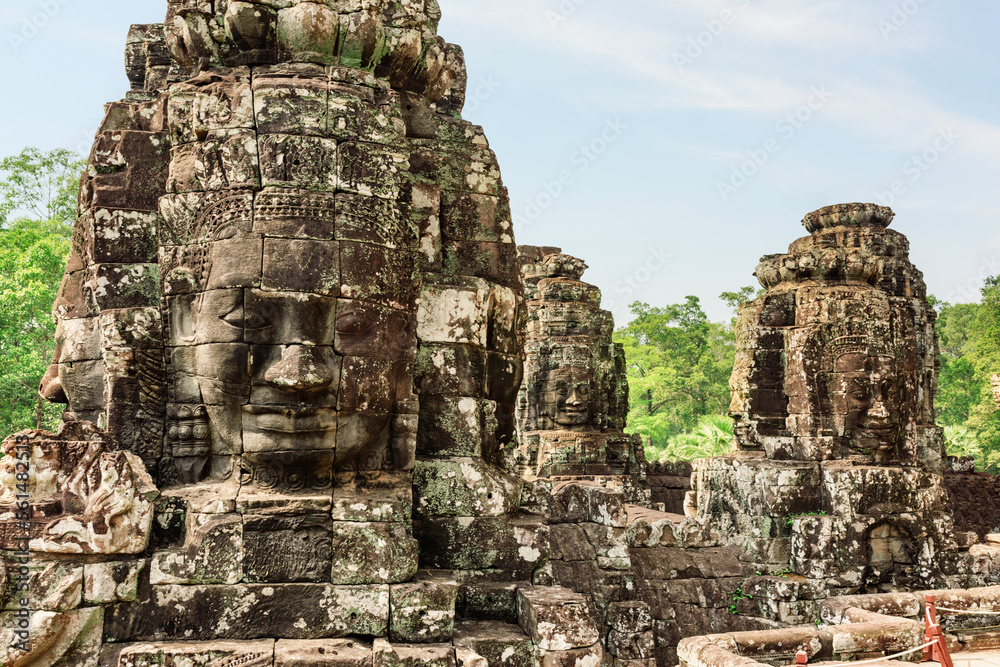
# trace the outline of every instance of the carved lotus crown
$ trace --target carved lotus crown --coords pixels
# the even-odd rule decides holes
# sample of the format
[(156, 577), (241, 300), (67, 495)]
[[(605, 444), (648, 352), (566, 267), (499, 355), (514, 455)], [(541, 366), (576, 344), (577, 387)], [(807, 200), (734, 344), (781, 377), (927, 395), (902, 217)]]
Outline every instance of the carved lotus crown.
[(814, 234), (822, 230), (838, 227), (871, 227), (888, 228), (896, 214), (888, 207), (867, 203), (851, 203), (834, 205), (825, 207), (806, 215), (802, 222), (803, 226), (810, 232)]
[(441, 15), (437, 0), (218, 0), (214, 1), (171, 0), (166, 22), (167, 45), (174, 58), (193, 74), (213, 68), (295, 62), (343, 66), (373, 71), (379, 77), (389, 80), (394, 88), (421, 94), (433, 102), (441, 98), (462, 70), (462, 50), (435, 35)]
[(851, 203), (824, 207), (805, 216), (803, 224), (811, 235), (793, 243), (787, 254), (776, 254), (763, 257), (755, 272), (760, 284), (768, 290), (782, 284), (810, 282), (877, 285), (885, 275), (887, 260), (896, 255), (897, 243), (883, 241), (886, 235), (898, 237), (894, 232), (885, 231), (895, 215), (890, 208), (873, 204)]
[(762, 286), (769, 289), (783, 283), (789, 283), (811, 281), (834, 282), (842, 281), (861, 282), (873, 285), (880, 280), (884, 267), (884, 260), (861, 250), (838, 247), (814, 248), (809, 252), (797, 255), (782, 254), (765, 256), (756, 269), (755, 275)]

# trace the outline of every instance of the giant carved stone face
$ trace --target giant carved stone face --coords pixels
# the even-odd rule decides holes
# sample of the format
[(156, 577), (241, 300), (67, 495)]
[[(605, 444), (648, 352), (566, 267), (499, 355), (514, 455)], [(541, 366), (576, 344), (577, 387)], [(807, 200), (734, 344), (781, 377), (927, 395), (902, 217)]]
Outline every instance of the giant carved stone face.
[(893, 357), (865, 351), (852, 351), (837, 355), (833, 360), (833, 367), (827, 378), (826, 385), (830, 402), (832, 420), (835, 432), (852, 451), (875, 454), (878, 459), (888, 461), (895, 458), (902, 436), (902, 406), (899, 371)]
[(587, 430), (590, 424), (591, 404), (591, 392), (594, 373), (587, 367), (561, 367), (547, 372), (542, 395), (542, 399), (556, 428), (566, 430)]
[[(161, 395), (142, 399), (158, 405), (165, 426), (161, 453), (149, 454), (167, 485), (240, 476), (243, 485), (294, 490), (325, 489), (332, 485), (335, 472), (374, 471), (412, 463), (412, 423), (417, 410), (413, 398), (413, 363), (416, 353), (416, 231), (404, 215), (408, 194), (403, 182), (407, 164), (400, 104), (383, 83), (337, 80), (324, 67), (303, 65), (294, 69), (238, 68), (172, 85), (166, 101), (171, 149), (164, 195), (159, 198), (158, 241), (159, 305), (164, 329), (159, 343), (163, 378), (145, 385), (164, 387)], [(101, 361), (99, 353), (80, 366), (78, 383), (68, 376), (68, 359), (58, 358), (42, 390), (55, 400), (67, 400), (74, 412), (107, 410), (110, 431), (115, 398), (107, 390), (112, 369)]]

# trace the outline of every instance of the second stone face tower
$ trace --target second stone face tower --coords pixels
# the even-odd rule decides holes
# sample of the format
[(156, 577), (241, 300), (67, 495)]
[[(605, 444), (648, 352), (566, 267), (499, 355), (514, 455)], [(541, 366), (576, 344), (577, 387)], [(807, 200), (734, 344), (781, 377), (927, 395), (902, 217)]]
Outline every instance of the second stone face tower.
[(525, 476), (559, 477), (576, 476), (614, 477), (638, 482), (638, 486), (626, 485), (635, 493), (642, 484), (645, 459), (638, 437), (624, 433), (629, 406), (625, 356), (622, 347), (612, 341), (614, 325), (611, 313), (601, 309), (601, 290), (581, 280), (587, 266), (582, 260), (562, 253), (558, 248), (519, 246), (528, 315), (525, 374), (518, 401), (518, 425), (521, 437), (520, 462)]
[(755, 272), (766, 293), (741, 307), (737, 327), (737, 356), (731, 383), (738, 452), (733, 456), (696, 462), (693, 479), (699, 515), (710, 517), (761, 570), (791, 570), (835, 590), (931, 585), (957, 573), (960, 561), (941, 475), (943, 441), (941, 429), (934, 424), (933, 398), (937, 382), (937, 345), (934, 329), (935, 313), (928, 304), (922, 274), (909, 262), (907, 238), (887, 228), (895, 215), (887, 208), (865, 203), (826, 207), (807, 216), (803, 223), (811, 234), (792, 243), (787, 254), (765, 256)]

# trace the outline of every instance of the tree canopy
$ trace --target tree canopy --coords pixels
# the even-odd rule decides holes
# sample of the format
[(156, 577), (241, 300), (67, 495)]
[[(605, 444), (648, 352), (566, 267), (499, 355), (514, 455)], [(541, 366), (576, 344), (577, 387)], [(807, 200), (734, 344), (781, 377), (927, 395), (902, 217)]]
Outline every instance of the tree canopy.
[(75, 216), (77, 183), (83, 163), (76, 154), (63, 150), (44, 152), (29, 147), (19, 155), (0, 160), (0, 359), (0, 430), (5, 434), (40, 425), (51, 428), (58, 424), (59, 407), (46, 405), (38, 399), (37, 388), (54, 352), (55, 325), (51, 313), (68, 255)]
[[(699, 452), (706, 456), (728, 448), (719, 444), (719, 428), (729, 418), (716, 419), (726, 415), (731, 398), (728, 383), (735, 357), (735, 340), (732, 325), (709, 322), (698, 297), (689, 295), (683, 303), (656, 308), (638, 301), (630, 306), (634, 320), (616, 332), (615, 340), (624, 345), (628, 366), (630, 397), (629, 430), (644, 438), (650, 457), (687, 458)], [(722, 296), (733, 308), (754, 294), (752, 287)], [(731, 425), (727, 434), (720, 437), (725, 441), (731, 441)]]

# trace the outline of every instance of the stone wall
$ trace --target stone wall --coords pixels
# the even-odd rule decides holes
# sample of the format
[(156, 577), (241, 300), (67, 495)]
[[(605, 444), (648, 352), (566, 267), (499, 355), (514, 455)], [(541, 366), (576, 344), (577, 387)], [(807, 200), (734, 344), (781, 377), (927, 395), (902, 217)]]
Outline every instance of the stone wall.
[(945, 488), (947, 489), (949, 506), (953, 514), (956, 530), (976, 533), (981, 540), (989, 533), (996, 533), (1000, 527), (1000, 477), (985, 473), (947, 471), (944, 477)]
[(684, 516), (685, 512), (686, 493), (691, 490), (691, 476), (693, 469), (691, 462), (667, 462), (651, 462), (648, 467), (647, 478), (650, 489), (652, 506), (657, 507), (662, 504), (663, 511)]

